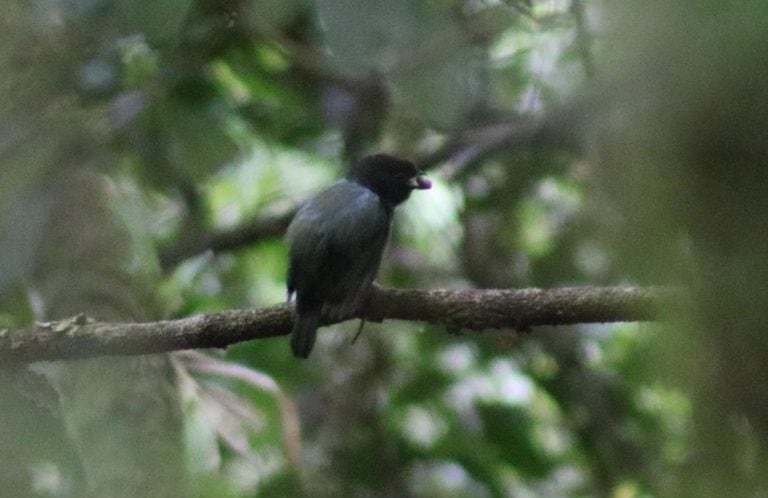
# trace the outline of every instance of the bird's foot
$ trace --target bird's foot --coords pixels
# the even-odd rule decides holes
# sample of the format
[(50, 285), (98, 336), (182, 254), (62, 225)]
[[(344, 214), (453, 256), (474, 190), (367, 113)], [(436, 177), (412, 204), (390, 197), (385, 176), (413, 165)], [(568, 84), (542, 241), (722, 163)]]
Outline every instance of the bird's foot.
[(360, 321), (358, 329), (354, 337), (353, 338), (351, 343), (354, 344), (363, 331), (364, 326), (366, 322), (366, 319), (360, 319)]

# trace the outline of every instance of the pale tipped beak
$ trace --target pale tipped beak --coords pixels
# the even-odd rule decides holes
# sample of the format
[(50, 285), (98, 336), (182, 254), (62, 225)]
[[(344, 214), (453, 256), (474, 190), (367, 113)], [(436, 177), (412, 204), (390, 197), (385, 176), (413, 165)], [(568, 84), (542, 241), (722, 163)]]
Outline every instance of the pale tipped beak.
[(429, 178), (422, 174), (418, 175), (410, 179), (408, 184), (411, 188), (423, 190), (431, 188), (432, 184)]

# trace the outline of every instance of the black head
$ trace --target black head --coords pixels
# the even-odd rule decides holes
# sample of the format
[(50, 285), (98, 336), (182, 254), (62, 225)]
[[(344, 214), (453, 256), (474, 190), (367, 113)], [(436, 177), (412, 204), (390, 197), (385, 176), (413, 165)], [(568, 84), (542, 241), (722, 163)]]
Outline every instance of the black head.
[(378, 195), (385, 204), (392, 208), (405, 201), (413, 189), (431, 189), (431, 181), (409, 161), (403, 160), (384, 154), (375, 154), (363, 158), (354, 165), (347, 178), (368, 188)]

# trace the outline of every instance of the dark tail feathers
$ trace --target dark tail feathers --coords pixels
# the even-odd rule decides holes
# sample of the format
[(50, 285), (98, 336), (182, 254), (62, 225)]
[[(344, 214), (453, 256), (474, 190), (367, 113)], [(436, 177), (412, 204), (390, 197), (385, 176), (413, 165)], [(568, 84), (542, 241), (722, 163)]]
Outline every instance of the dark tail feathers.
[(317, 329), (320, 323), (320, 310), (312, 310), (301, 314), (297, 314), (292, 332), (291, 341), (291, 348), (294, 356), (307, 359), (315, 343)]

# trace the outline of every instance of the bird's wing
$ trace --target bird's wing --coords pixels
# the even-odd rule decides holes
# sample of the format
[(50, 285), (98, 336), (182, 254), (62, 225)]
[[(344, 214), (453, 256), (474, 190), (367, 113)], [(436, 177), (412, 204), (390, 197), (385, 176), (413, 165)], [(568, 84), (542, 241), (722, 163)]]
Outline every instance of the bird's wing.
[(390, 220), (390, 211), (386, 209), (377, 196), (367, 189), (360, 187), (360, 191), (350, 204), (350, 209), (343, 212), (335, 224), (338, 229), (331, 231), (328, 248), (327, 267), (334, 278), (327, 291), (327, 299), (323, 309), (323, 315), (336, 319), (347, 317), (359, 307), (367, 296), (371, 285), (378, 271), (389, 234)]
[(287, 289), (289, 302), (293, 293), (298, 290), (305, 294), (308, 289), (312, 287), (310, 277), (318, 272), (322, 263), (322, 254), (326, 251), (327, 241), (327, 235), (323, 233), (322, 224), (322, 213), (315, 207), (316, 199), (312, 199), (300, 208), (288, 228), (285, 239), (289, 246), (289, 264), (287, 278)]
[(323, 192), (302, 207), (289, 228), (287, 238), (291, 248), (288, 282), (289, 292), (297, 290), (308, 299), (323, 304), (323, 314), (332, 317), (346, 316), (358, 307), (377, 272), (389, 232), (390, 213), (381, 203), (376, 195), (369, 190), (353, 182), (341, 181)]
[(338, 319), (347, 317), (359, 307), (367, 296), (371, 285), (376, 276), (389, 235), (390, 221), (390, 212), (381, 203), (376, 194), (368, 194), (361, 197), (355, 205), (354, 214), (350, 214), (344, 223), (339, 223), (345, 228), (335, 233), (329, 245), (329, 267), (337, 267), (337, 277), (328, 295), (329, 299), (323, 309), (323, 314), (329, 317)]

